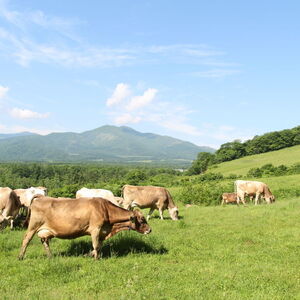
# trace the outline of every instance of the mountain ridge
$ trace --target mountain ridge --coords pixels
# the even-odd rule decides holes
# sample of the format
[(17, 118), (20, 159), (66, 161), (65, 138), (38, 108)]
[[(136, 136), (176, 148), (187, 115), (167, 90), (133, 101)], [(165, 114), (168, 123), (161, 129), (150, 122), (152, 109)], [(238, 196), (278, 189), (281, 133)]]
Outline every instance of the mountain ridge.
[(195, 159), (198, 153), (203, 151), (214, 152), (214, 149), (204, 146), (198, 146), (193, 143), (170, 137), (151, 133), (143, 133), (126, 126), (119, 127), (110, 125), (105, 125), (97, 128), (79, 133), (71, 132), (54, 132), (44, 136), (30, 133), (23, 134), (9, 135), (5, 139), (4, 134), (0, 134), (0, 161), (4, 162), (9, 161), (65, 162), (92, 162), (96, 161), (113, 162), (149, 162), (172, 161), (184, 161), (188, 163)]

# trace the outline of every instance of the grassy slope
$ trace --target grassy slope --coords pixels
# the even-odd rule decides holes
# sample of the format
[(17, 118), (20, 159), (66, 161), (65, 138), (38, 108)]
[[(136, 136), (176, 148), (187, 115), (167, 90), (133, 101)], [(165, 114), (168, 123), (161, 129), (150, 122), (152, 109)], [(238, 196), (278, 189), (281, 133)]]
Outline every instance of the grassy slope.
[(162, 299), (300, 299), (300, 249), (299, 234), (300, 220), (299, 216), (300, 198), (275, 203), (270, 206), (265, 205), (242, 207), (231, 206), (221, 207), (192, 207), (187, 209), (182, 207), (180, 211), (182, 218), (178, 223), (170, 220), (161, 221), (156, 218), (149, 220), (153, 231), (149, 236), (142, 236), (134, 232), (121, 233), (104, 243), (104, 259), (97, 261), (83, 256), (89, 249), (91, 240), (87, 237), (71, 241), (54, 239), (51, 244), (54, 258), (48, 260), (45, 256), (39, 240), (35, 237), (28, 248), (25, 260), (20, 262), (16, 259), (24, 231), (11, 231), (7, 229), (0, 233), (0, 282), (2, 299)]
[(227, 162), (222, 163), (218, 165), (217, 164), (217, 168), (213, 167), (209, 169), (209, 172), (219, 172), (226, 176), (227, 175), (231, 174), (246, 175), (250, 168), (260, 167), (265, 164), (270, 163), (276, 166), (283, 164), (286, 165), (291, 165), (300, 162), (300, 146), (295, 146), (280, 150), (261, 154), (248, 156), (235, 160)]

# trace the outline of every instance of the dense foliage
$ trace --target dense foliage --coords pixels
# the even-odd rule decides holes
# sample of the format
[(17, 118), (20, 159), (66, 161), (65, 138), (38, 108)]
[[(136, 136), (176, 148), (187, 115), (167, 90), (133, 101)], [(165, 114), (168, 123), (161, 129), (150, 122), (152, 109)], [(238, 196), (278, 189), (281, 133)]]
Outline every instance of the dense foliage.
[(58, 196), (73, 197), (78, 189), (84, 186), (90, 188), (99, 188), (110, 189), (116, 195), (120, 195), (121, 187), (125, 184), (141, 185), (148, 184), (164, 186), (173, 184), (174, 182), (181, 173), (170, 168), (151, 168), (145, 167), (107, 166), (96, 164), (49, 164), (27, 163), (5, 163), (0, 165), (0, 186), (8, 186), (14, 189), (19, 188), (26, 188), (32, 186), (43, 186), (47, 187), (51, 196)]
[(272, 164), (266, 164), (259, 168), (252, 168), (248, 171), (247, 176), (249, 177), (253, 177), (257, 178), (264, 177), (279, 176), (295, 174), (300, 174), (300, 163), (296, 163), (298, 164), (294, 164), (291, 166), (287, 166), (283, 165), (275, 166)]
[(272, 132), (264, 134), (260, 136), (256, 136), (252, 139), (245, 142), (241, 142), (240, 140), (237, 140), (223, 144), (220, 147), (214, 154), (208, 153), (203, 152), (198, 154), (196, 160), (194, 160), (192, 165), (188, 172), (191, 174), (200, 174), (204, 172), (207, 168), (210, 165), (233, 160), (246, 156), (251, 155), (273, 151), (289, 147), (295, 146), (300, 144), (300, 126), (294, 128), (285, 130)]

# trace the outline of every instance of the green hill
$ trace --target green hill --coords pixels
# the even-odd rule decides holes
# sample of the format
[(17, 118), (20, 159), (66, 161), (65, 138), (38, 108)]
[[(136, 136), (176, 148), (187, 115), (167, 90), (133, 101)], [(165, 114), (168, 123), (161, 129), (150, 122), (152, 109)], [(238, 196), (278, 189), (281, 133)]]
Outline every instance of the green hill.
[(11, 161), (31, 161), (54, 162), (95, 162), (99, 161), (108, 162), (112, 162), (143, 163), (147, 162), (166, 163), (189, 164), (196, 156), (198, 152), (206, 151), (213, 152), (214, 150), (208, 147), (200, 147), (194, 144), (167, 136), (163, 136), (151, 133), (142, 133), (134, 130), (128, 127), (103, 126), (99, 128), (81, 133), (74, 133), (70, 132), (62, 133), (52, 133), (45, 136), (28, 134), (19, 136), (9, 136), (3, 135), (0, 141), (0, 161), (4, 162)]
[(214, 165), (209, 168), (208, 172), (218, 172), (226, 176), (230, 174), (246, 175), (250, 168), (257, 168), (269, 163), (273, 164), (275, 166), (281, 165), (283, 164), (287, 166), (300, 162), (300, 145), (297, 146), (295, 146), (279, 150), (260, 154), (248, 156), (238, 159), (231, 161), (221, 163), (217, 165)]

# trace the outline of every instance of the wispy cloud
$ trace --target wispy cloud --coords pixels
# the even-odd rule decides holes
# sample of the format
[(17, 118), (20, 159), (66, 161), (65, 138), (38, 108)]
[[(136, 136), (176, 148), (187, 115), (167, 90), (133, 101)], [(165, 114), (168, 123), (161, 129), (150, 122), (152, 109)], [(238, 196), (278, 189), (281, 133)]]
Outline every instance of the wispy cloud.
[[(10, 9), (7, 1), (0, 0), (0, 18), (4, 20), (3, 25), (0, 29), (0, 40), (1, 52), (8, 57), (13, 57), (16, 62), (25, 67), (29, 66), (32, 62), (36, 62), (46, 64), (57, 64), (65, 66), (93, 68), (102, 68), (126, 66), (136, 64), (162, 64), (166, 63), (179, 64), (190, 64), (218, 66), (225, 67), (226, 61), (224, 61), (226, 54), (225, 52), (203, 44), (181, 44), (140, 46), (136, 45), (128, 45), (125, 47), (104, 47), (100, 45), (91, 45), (86, 42), (83, 42), (81, 37), (76, 34), (76, 25), (83, 22), (49, 15), (40, 10), (36, 10), (18, 11)], [(199, 73), (199, 76), (206, 77), (216, 77), (225, 76), (225, 70), (221, 73), (214, 70), (207, 72)], [(39, 33), (42, 29), (46, 34), (41, 37)], [(58, 42), (57, 36), (61, 37)], [(56, 39), (52, 39), (54, 35)]]
[(157, 89), (149, 88), (144, 92), (142, 96), (136, 96), (131, 99), (126, 108), (127, 108), (128, 111), (132, 111), (143, 107), (146, 106), (152, 102), (155, 97), (156, 93), (158, 92)]
[[(167, 129), (172, 132), (182, 133), (191, 136), (201, 136), (203, 133), (194, 126), (190, 124), (187, 117), (191, 112), (190, 110), (180, 104), (169, 103), (160, 101), (155, 97), (159, 93), (158, 89), (152, 88), (148, 88), (140, 95), (134, 95), (136, 88), (131, 88), (133, 96), (131, 97), (122, 97), (122, 101), (118, 101), (118, 105), (113, 106), (113, 105), (108, 106), (108, 115), (112, 118), (112, 122), (117, 125), (126, 125), (135, 124), (143, 122), (152, 123), (163, 128)], [(125, 85), (128, 90), (129, 86), (122, 83), (123, 88)], [(107, 101), (110, 99), (114, 99), (113, 95)], [(116, 88), (113, 94), (114, 95), (117, 89)]]
[(12, 110), (11, 108), (10, 114), (13, 118), (20, 119), (42, 119), (47, 118), (49, 117), (49, 113), (40, 113), (32, 111), (27, 109), (13, 108)]
[(240, 73), (240, 70), (232, 69), (210, 69), (212, 70), (202, 71), (192, 73), (193, 75), (205, 78), (219, 78), (227, 76), (234, 75)]
[(118, 104), (123, 100), (127, 98), (130, 94), (130, 89), (128, 85), (123, 83), (118, 83), (114, 91), (112, 96), (106, 100), (106, 104), (108, 107), (111, 106)]
[(6, 87), (0, 85), (0, 99), (4, 98), (6, 95), (9, 89), (10, 88)]

